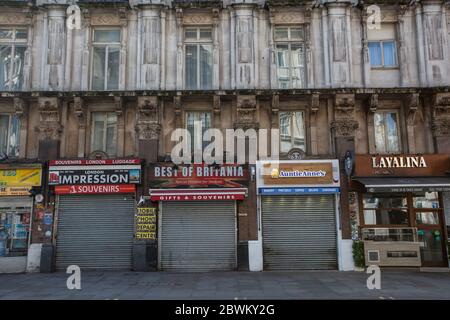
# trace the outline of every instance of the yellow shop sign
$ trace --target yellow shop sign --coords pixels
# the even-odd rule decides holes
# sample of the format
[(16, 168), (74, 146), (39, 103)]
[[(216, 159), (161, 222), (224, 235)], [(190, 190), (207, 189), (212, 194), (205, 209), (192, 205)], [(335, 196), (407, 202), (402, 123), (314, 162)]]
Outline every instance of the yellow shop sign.
[(26, 196), (30, 194), (29, 192), (31, 188), (32, 187), (1, 187), (0, 185), (0, 196)]
[(41, 186), (41, 180), (42, 170), (39, 168), (16, 168), (18, 169), (10, 168), (6, 169), (0, 169), (0, 187), (26, 187)]

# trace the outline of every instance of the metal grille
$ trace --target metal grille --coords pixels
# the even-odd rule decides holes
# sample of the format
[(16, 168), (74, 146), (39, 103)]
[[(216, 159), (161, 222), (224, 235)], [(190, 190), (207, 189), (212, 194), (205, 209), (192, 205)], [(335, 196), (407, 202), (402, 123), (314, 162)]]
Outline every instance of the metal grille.
[(177, 271), (208, 271), (231, 270), (236, 269), (236, 218), (234, 201), (217, 201), (213, 202), (163, 202), (162, 207), (160, 230), (160, 266), (162, 270)]
[(134, 223), (135, 203), (133, 195), (94, 195), (74, 196), (59, 196), (57, 237), (56, 246), (56, 266), (58, 270), (64, 270), (70, 265), (77, 265), (82, 269), (132, 269), (132, 254)]
[(292, 270), (315, 269), (337, 269), (337, 240), (335, 214), (335, 199), (333, 195), (317, 195), (313, 196), (262, 196), (263, 249), (265, 270)]

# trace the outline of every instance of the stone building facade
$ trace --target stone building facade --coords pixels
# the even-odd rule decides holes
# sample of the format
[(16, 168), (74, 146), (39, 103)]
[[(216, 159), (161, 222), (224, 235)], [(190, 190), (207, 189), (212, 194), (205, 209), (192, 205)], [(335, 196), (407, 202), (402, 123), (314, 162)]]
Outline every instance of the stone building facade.
[[(343, 159), (349, 151), (357, 155), (390, 154), (450, 154), (450, 9), (446, 1), (436, 0), (408, 1), (396, 0), (379, 2), (380, 17), (374, 16), (374, 1), (326, 0), (317, 1), (225, 0), (198, 1), (166, 0), (82, 0), (30, 1), (0, 1), (0, 45), (3, 80), (0, 96), (0, 115), (18, 120), (17, 130), (10, 125), (1, 133), (9, 135), (15, 130), (17, 137), (12, 144), (10, 135), (1, 151), (8, 156), (1, 164), (12, 167), (29, 163), (41, 163), (46, 171), (48, 161), (59, 159), (110, 159), (137, 158), (145, 160), (144, 173), (148, 165), (167, 161), (173, 146), (171, 135), (176, 128), (185, 128), (190, 120), (207, 114), (208, 127), (225, 130), (230, 128), (259, 129), (281, 128), (281, 116), (289, 113), (301, 118), (299, 141), (290, 141), (280, 156), (287, 160), (290, 149), (301, 149), (301, 159)], [(255, 181), (249, 180), (248, 197), (238, 205), (238, 216), (237, 255), (239, 269), (249, 269), (249, 242), (259, 240), (259, 224)], [(351, 218), (353, 187), (341, 163), (341, 186), (339, 202), (339, 223), (340, 252), (351, 256), (352, 230)], [(45, 236), (46, 227), (42, 219), (32, 225), (31, 244), (44, 243), (35, 254), (42, 257), (41, 270), (51, 270), (47, 254), (54, 255), (55, 238)], [(136, 269), (148, 269), (150, 264), (156, 268), (157, 247), (150, 240), (144, 249), (146, 260)], [(40, 190), (45, 196), (45, 203), (55, 203), (54, 195), (44, 182)], [(148, 183), (145, 177), (135, 193), (139, 196), (148, 194)], [(394, 121), (395, 134), (380, 123)], [(342, 262), (341, 269), (352, 269), (352, 262)], [(381, 129), (388, 138), (379, 138)]]

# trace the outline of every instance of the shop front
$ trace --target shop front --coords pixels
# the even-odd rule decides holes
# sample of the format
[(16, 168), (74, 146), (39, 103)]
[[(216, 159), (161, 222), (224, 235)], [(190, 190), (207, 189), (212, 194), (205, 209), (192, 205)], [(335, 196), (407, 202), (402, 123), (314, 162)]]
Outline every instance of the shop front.
[(338, 160), (303, 160), (299, 161), (257, 161), (257, 184), (260, 230), (262, 266), (264, 270), (300, 270), (311, 269), (318, 270), (339, 268), (338, 250), (340, 235), (338, 219), (339, 179), (339, 167)]
[(430, 267), (448, 267), (447, 250), (447, 234), (444, 209), (450, 189), (450, 156), (434, 154), (403, 154), (399, 155), (356, 155), (355, 160), (355, 167), (351, 187), (358, 193), (359, 203), (359, 215), (360, 237), (364, 242), (366, 261), (366, 265), (373, 264), (384, 266)]
[(94, 269), (131, 270), (133, 261), (134, 217), (136, 213), (136, 186), (141, 183), (141, 159), (109, 159), (107, 160), (55, 160), (50, 162), (49, 171), (49, 184), (52, 188), (56, 197), (56, 218), (54, 224), (54, 243), (56, 247), (56, 270), (64, 270), (70, 265), (77, 265), (82, 269)]
[(33, 209), (33, 198), (30, 191), (35, 187), (40, 187), (42, 178), (42, 164), (5, 164), (0, 166), (0, 273), (5, 272), (26, 272), (28, 260), (28, 251), (30, 246), (31, 228)]
[(165, 163), (155, 165), (150, 168), (150, 200), (158, 205), (159, 210), (157, 231), (158, 253), (158, 269), (166, 271), (221, 271), (237, 269), (238, 206), (240, 201), (245, 199), (247, 195), (248, 170), (244, 166), (236, 165), (221, 165), (209, 166), (204, 164), (176, 166)]

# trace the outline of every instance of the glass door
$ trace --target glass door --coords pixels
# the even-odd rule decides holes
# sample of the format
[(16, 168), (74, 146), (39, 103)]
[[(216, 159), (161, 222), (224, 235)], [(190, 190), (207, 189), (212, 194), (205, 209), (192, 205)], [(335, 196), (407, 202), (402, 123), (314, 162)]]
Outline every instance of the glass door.
[(422, 266), (427, 267), (446, 267), (448, 264), (445, 252), (445, 244), (443, 224), (443, 212), (439, 205), (439, 198), (437, 192), (427, 192), (419, 194), (413, 194), (413, 200), (415, 221), (418, 231), (417, 231), (421, 249)]

